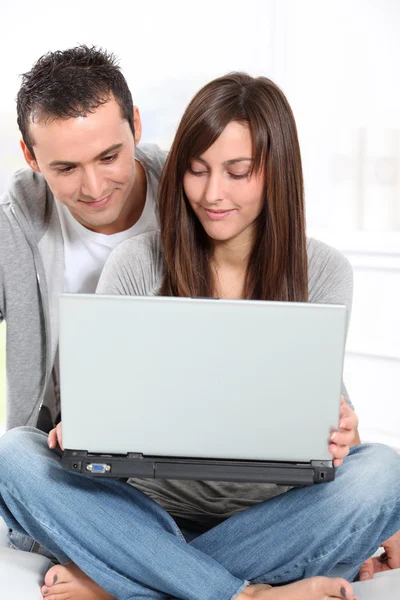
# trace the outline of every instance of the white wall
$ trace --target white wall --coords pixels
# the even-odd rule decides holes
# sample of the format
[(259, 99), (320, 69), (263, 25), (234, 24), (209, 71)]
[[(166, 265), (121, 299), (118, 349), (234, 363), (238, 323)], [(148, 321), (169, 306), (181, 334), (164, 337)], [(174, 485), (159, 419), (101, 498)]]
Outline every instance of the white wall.
[(2, 93), (0, 97), (0, 129), (2, 133), (0, 148), (0, 187), (12, 166), (22, 163), (18, 146), (14, 99), (19, 87), (18, 74), (28, 71), (35, 60), (47, 51), (66, 48), (81, 43), (100, 45), (117, 54), (133, 95), (134, 101), (141, 111), (144, 122), (144, 141), (155, 141), (164, 147), (169, 145), (180, 117), (187, 103), (198, 89), (209, 80), (232, 70), (244, 70), (254, 74), (266, 73), (279, 80), (275, 42), (276, 0), (247, 0), (246, 9), (240, 0), (203, 0), (198, 6), (182, 0), (147, 0), (143, 2), (132, 0), (118, 0), (114, 3), (104, 0), (88, 3), (77, 0), (70, 0), (64, 5), (48, 0), (39, 0), (34, 3), (25, 0), (2, 7), (2, 35), (0, 39), (1, 55), (8, 58), (2, 61)]
[(349, 257), (354, 266), (355, 282), (354, 309), (351, 330), (347, 347), (348, 351), (345, 370), (345, 378), (354, 399), (361, 425), (360, 429), (362, 437), (366, 440), (378, 440), (400, 449), (400, 313), (399, 309), (400, 289), (400, 254), (384, 255), (349, 253)]
[(303, 152), (309, 227), (313, 229), (400, 231), (400, 79), (397, 75), (400, 52), (400, 3), (395, 0), (249, 0), (245, 4), (237, 0), (203, 0), (199, 5), (180, 0), (116, 1), (113, 5), (104, 0), (89, 4), (76, 0), (60, 5), (49, 0), (21, 1), (2, 6), (2, 35), (0, 39), (2, 62), (2, 93), (0, 97), (0, 188), (15, 165), (22, 165), (15, 121), (15, 98), (19, 85), (18, 74), (27, 71), (38, 57), (47, 51), (72, 46), (79, 42), (102, 45), (117, 54), (144, 119), (144, 138), (168, 147), (180, 115), (191, 96), (207, 80), (231, 70), (245, 70), (253, 74), (266, 74), (283, 87), (295, 112)]
[(295, 113), (302, 143), (307, 193), (309, 226), (338, 232), (358, 230), (375, 231), (400, 231), (400, 79), (397, 75), (400, 52), (400, 3), (396, 0), (372, 1), (354, 0), (346, 1), (292, 0), (287, 3), (286, 47), (287, 45), (286, 89)]
[(400, 449), (400, 117), (400, 79), (397, 75), (397, 60), (400, 55), (400, 3), (396, 0), (365, 2), (361, 0), (319, 2), (315, 0), (293, 1), (286, 3), (286, 42), (287, 54), (285, 80), (287, 93), (293, 107), (299, 128), (304, 164), (309, 232), (341, 249), (351, 261), (354, 271), (354, 299), (345, 366), (345, 380), (360, 419), (360, 431), (363, 439), (388, 443)]
[(400, 450), (400, 256), (400, 251), (395, 248), (385, 250), (381, 248), (381, 244), (366, 243), (358, 238), (340, 240), (333, 234), (328, 241), (334, 241), (352, 263), (354, 274), (354, 291), (353, 306), (344, 372), (345, 381), (360, 420), (360, 433), (363, 441), (376, 441), (388, 444)]
[(117, 54), (143, 117), (145, 139), (168, 147), (178, 120), (191, 96), (205, 82), (230, 70), (242, 70), (271, 77), (284, 89), (293, 108), (298, 125), (304, 164), (309, 232), (329, 241), (346, 252), (355, 266), (355, 299), (346, 365), (346, 379), (354, 402), (362, 418), (361, 432), (366, 438), (392, 442), (400, 448), (400, 327), (397, 307), (400, 299), (400, 272), (397, 266), (400, 254), (400, 85), (398, 61), (400, 54), (400, 3), (396, 0), (250, 0), (204, 0), (200, 3), (190, 3), (185, 0), (108, 1), (100, 0), (90, 4), (75, 0), (62, 4), (47, 0), (3, 3), (0, 48), (2, 58), (2, 92), (0, 96), (0, 190), (11, 171), (22, 164), (18, 143), (14, 101), (19, 85), (18, 74), (27, 71), (41, 54), (81, 43), (101, 45)]

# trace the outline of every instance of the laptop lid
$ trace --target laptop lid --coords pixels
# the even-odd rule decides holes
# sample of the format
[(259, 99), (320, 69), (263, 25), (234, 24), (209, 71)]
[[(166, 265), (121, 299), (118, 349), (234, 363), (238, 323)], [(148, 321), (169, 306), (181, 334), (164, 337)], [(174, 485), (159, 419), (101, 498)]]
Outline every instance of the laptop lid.
[(332, 460), (327, 446), (331, 429), (337, 427), (345, 341), (346, 311), (344, 306), (301, 303), (87, 295), (63, 295), (60, 300), (60, 349), (62, 414), (64, 447), (96, 453), (140, 453), (144, 455), (250, 460), (291, 461)]

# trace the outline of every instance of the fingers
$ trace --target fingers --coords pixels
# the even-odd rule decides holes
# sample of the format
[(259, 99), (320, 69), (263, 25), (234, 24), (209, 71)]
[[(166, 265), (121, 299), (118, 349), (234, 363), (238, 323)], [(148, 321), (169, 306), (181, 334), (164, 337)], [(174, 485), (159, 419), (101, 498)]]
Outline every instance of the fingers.
[(55, 448), (55, 447), (57, 443), (57, 435), (56, 430), (55, 428), (51, 430), (48, 435), (48, 444), (49, 448)]
[(350, 449), (349, 444), (345, 445), (341, 445), (333, 443), (328, 446), (328, 451), (332, 454), (333, 458), (333, 463), (336, 468), (342, 465), (345, 457), (349, 455)]
[(330, 437), (330, 441), (334, 444), (340, 446), (349, 446), (352, 442), (354, 438), (355, 434), (355, 430), (351, 430), (349, 431), (340, 429), (332, 433)]
[(359, 421), (357, 416), (355, 412), (350, 409), (352, 412), (350, 415), (346, 416), (341, 416), (339, 424), (339, 428), (342, 430), (353, 430), (357, 428)]
[(362, 565), (359, 572), (359, 577), (360, 581), (368, 580), (373, 578), (374, 570), (374, 566), (373, 559), (369, 557)]
[[(382, 544), (384, 548), (386, 557), (385, 558), (386, 563), (388, 567), (392, 569), (400, 567), (400, 530)], [(381, 564), (385, 564), (382, 558), (381, 556)]]
[(333, 432), (331, 436), (331, 442), (328, 448), (329, 452), (332, 454), (334, 461), (334, 466), (337, 467), (343, 463), (343, 459), (349, 454), (350, 450), (349, 446), (351, 442), (345, 435), (339, 432)]
[(334, 458), (340, 459), (344, 459), (349, 454), (350, 448), (349, 450), (349, 445), (330, 444), (328, 448)]
[(56, 429), (57, 433), (57, 440), (59, 445), (62, 450), (64, 450), (63, 444), (62, 433), (62, 424), (61, 422), (57, 425)]
[(358, 426), (359, 422), (358, 418), (356, 414), (352, 408), (345, 402), (343, 396), (341, 396), (340, 411), (340, 420), (339, 427), (343, 429), (350, 429), (354, 428), (354, 429)]
[(358, 423), (358, 418), (352, 408), (347, 405), (343, 396), (341, 396), (340, 407), (340, 414), (339, 429), (331, 433), (329, 449), (334, 459), (333, 463), (336, 468), (343, 463), (343, 459), (349, 454), (350, 448), (349, 448), (355, 440)]
[(51, 449), (55, 448), (58, 444), (62, 450), (64, 450), (62, 442), (62, 423), (60, 422), (56, 427), (49, 432), (48, 437), (48, 445)]

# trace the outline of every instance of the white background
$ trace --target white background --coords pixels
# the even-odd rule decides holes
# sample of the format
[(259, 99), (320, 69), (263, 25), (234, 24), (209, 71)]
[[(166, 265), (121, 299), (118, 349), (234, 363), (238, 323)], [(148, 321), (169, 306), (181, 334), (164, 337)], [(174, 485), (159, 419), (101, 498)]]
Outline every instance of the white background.
[(345, 372), (350, 393), (361, 419), (361, 432), (364, 438), (385, 441), (400, 448), (400, 139), (400, 79), (398, 75), (400, 52), (400, 3), (396, 0), (249, 0), (203, 0), (195, 4), (184, 0), (108, 1), (59, 3), (46, 1), (12, 3), (1, 0), (2, 35), (0, 39), (1, 64), (0, 127), (0, 189), (4, 189), (7, 176), (16, 168), (23, 165), (18, 143), (14, 101), (19, 85), (18, 74), (27, 71), (38, 57), (49, 50), (63, 49), (81, 43), (101, 45), (117, 54), (144, 121), (144, 139), (168, 148), (179, 118), (192, 95), (208, 80), (232, 70), (244, 70), (254, 75), (267, 75), (282, 87), (292, 106), (298, 124), (305, 174), (308, 228), (310, 233), (342, 249), (349, 257), (355, 269), (355, 299)]

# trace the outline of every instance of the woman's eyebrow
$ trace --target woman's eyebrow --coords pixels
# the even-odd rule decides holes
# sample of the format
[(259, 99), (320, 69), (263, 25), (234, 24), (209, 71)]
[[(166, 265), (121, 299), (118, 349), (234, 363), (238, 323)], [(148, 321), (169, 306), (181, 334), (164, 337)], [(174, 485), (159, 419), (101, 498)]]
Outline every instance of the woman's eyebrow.
[[(231, 159), (227, 160), (222, 163), (225, 165), (229, 165), (244, 161), (254, 162), (254, 159), (249, 157), (237, 157), (239, 158)], [(192, 160), (201, 162), (205, 165), (208, 165), (207, 161), (206, 161), (200, 157), (193, 157), (193, 159)]]
[(224, 162), (223, 164), (226, 165), (234, 164), (240, 162), (244, 161), (248, 161), (253, 162), (254, 160), (253, 158), (241, 157), (239, 158), (231, 159)]

